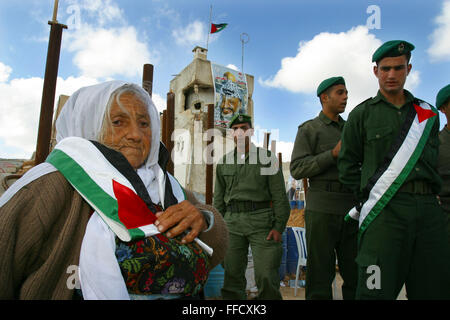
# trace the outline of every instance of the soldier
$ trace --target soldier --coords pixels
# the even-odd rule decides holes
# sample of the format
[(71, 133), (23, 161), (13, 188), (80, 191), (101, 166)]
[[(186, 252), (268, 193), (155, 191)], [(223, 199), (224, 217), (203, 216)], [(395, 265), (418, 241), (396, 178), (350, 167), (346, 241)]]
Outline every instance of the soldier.
[(290, 214), (290, 208), (285, 189), (285, 185), (281, 169), (276, 166), (278, 160), (271, 155), (269, 151), (257, 147), (249, 141), (253, 131), (251, 123), (251, 117), (247, 115), (237, 114), (232, 119), (229, 126), (233, 131), (236, 148), (231, 152), (224, 156), (222, 161), (217, 164), (214, 194), (214, 206), (223, 214), (229, 230), (229, 247), (224, 260), (224, 267), (225, 273), (222, 294), (223, 299), (246, 299), (246, 282), (245, 273), (247, 266), (247, 257), (249, 244), (252, 250), (255, 272), (255, 281), (258, 288), (258, 299), (282, 299), (279, 289), (280, 282), (278, 273), (282, 256), (282, 239), (281, 235), (284, 230)]
[(324, 80), (317, 89), (317, 94), (323, 109), (317, 117), (300, 125), (297, 134), (291, 159), (290, 170), (292, 176), (296, 179), (309, 178), (309, 187), (306, 196), (305, 218), (306, 226), (307, 261), (306, 280), (306, 299), (332, 299), (331, 285), (336, 275), (336, 254), (340, 273), (344, 281), (342, 289), (344, 299), (354, 299), (357, 280), (357, 273), (355, 261), (357, 248), (357, 236), (358, 227), (356, 222), (344, 223), (344, 216), (353, 207), (354, 201), (352, 193), (338, 181), (337, 158), (341, 145), (340, 137), (345, 122), (339, 115), (345, 111), (347, 100), (347, 91), (344, 79), (340, 77), (334, 77)]
[(379, 94), (361, 103), (350, 113), (342, 134), (342, 145), (338, 160), (339, 180), (354, 191), (359, 203), (350, 211), (348, 216), (359, 220), (358, 253), (356, 260), (358, 267), (357, 299), (396, 299), (404, 283), (409, 299), (450, 299), (450, 253), (446, 232), (446, 218), (436, 198), (441, 188), (441, 180), (436, 169), (438, 161), (438, 144), (439, 119), (436, 109), (404, 89), (406, 79), (412, 67), (409, 61), (414, 45), (402, 40), (387, 41), (375, 51), (371, 60), (377, 64), (372, 69), (379, 82)]
[(439, 136), (440, 143), (439, 150), (439, 156), (438, 171), (443, 181), (442, 188), (439, 195), (442, 208), (447, 214), (448, 221), (447, 224), (447, 228), (450, 244), (450, 130), (449, 126), (450, 122), (450, 84), (439, 90), (436, 100), (436, 107), (446, 116), (447, 122), (446, 126), (440, 131)]

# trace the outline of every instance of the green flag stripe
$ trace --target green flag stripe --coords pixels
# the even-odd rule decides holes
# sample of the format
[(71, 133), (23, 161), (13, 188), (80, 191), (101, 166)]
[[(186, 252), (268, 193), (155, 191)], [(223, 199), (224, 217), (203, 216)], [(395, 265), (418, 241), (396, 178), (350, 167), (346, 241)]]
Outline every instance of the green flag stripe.
[(361, 225), (358, 236), (358, 242), (362, 236), (362, 235), (369, 225), (378, 215), (381, 211), (391, 199), (398, 190), (409, 175), (411, 171), (416, 164), (418, 160), (422, 153), (424, 147), (427, 141), (432, 128), (436, 119), (435, 117), (428, 120), (421, 137), (417, 145), (410, 158), (403, 169), (399, 175), (394, 181), (390, 187), (389, 187), (364, 220)]
[(117, 200), (113, 198), (94, 182), (91, 178), (81, 166), (64, 152), (58, 149), (54, 149), (48, 157), (46, 161), (54, 165), (77, 190), (90, 202), (97, 206), (100, 211), (111, 219), (121, 224), (122, 224), (118, 216), (118, 209)]
[(145, 233), (139, 228), (135, 228), (133, 229), (128, 229), (128, 232), (131, 238), (131, 240), (136, 240), (140, 238), (144, 238), (145, 237)]

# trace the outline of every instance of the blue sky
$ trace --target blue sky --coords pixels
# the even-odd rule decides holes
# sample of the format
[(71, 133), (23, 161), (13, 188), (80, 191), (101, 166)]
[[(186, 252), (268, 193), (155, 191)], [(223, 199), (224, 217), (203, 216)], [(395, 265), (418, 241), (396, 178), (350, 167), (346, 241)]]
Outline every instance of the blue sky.
[[(256, 128), (271, 130), (278, 139), (278, 151), (283, 151), (283, 161), (289, 160), (298, 125), (318, 114), (320, 107), (315, 91), (320, 81), (330, 76), (341, 75), (345, 77), (349, 91), (349, 103), (343, 117), (358, 103), (377, 93), (377, 82), (372, 72), (371, 54), (383, 42), (394, 39), (404, 39), (416, 45), (412, 59), (413, 69), (405, 86), (416, 96), (434, 104), (437, 90), (449, 83), (450, 67), (450, 0), (411, 1), (403, 0), (340, 0), (215, 1), (189, 0), (150, 1), (146, 0), (60, 0), (58, 20), (70, 26), (64, 31), (59, 71), (57, 94), (70, 94), (81, 86), (112, 79), (120, 79), (141, 83), (142, 64), (149, 63), (155, 64), (153, 93), (156, 104), (162, 108), (172, 75), (179, 73), (192, 59), (192, 49), (197, 45), (206, 46), (210, 6), (213, 6), (212, 22), (229, 24), (227, 28), (210, 38), (208, 59), (219, 64), (241, 67), (241, 49), (240, 34), (244, 32), (251, 38), (245, 47), (244, 71), (255, 77), (254, 99)], [(29, 158), (35, 146), (49, 31), (47, 21), (51, 19), (54, 0), (28, 0), (18, 1), (0, 0), (0, 158)], [(447, 121), (441, 116), (441, 127)]]

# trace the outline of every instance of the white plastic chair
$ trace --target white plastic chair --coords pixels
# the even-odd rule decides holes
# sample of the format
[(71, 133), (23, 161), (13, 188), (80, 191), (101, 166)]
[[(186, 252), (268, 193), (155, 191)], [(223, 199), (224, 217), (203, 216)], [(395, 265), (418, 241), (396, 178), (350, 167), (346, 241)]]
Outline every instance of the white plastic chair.
[(306, 266), (307, 257), (306, 240), (305, 232), (305, 228), (299, 227), (292, 227), (292, 230), (294, 234), (296, 241), (298, 252), (299, 257), (298, 258), (297, 268), (296, 272), (295, 285), (294, 295), (295, 297), (297, 293), (298, 281), (300, 266)]

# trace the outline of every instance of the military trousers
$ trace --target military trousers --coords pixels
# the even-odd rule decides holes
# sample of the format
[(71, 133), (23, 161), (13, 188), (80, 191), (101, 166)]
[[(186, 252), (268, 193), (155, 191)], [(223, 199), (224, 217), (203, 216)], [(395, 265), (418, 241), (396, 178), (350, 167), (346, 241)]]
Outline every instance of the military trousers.
[(357, 260), (359, 276), (356, 299), (388, 299), (393, 300), (397, 298), (403, 285), (405, 284), (408, 299), (450, 299), (450, 251), (447, 232), (447, 216), (440, 207), (435, 196), (431, 195), (421, 195), (409, 193), (397, 193), (374, 220), (370, 224), (359, 239)]
[(277, 300), (282, 299), (280, 291), (279, 269), (282, 257), (282, 243), (266, 239), (273, 225), (273, 210), (270, 208), (248, 212), (233, 213), (227, 212), (224, 217), (229, 231), (229, 243), (227, 252), (224, 261), (224, 284), (222, 290), (222, 299), (244, 300), (247, 299), (246, 290), (246, 281), (245, 274), (248, 262), (248, 248), (251, 247), (253, 257), (256, 285), (258, 289), (258, 299), (266, 299)]
[(338, 265), (340, 274), (344, 281), (342, 288), (343, 299), (350, 300), (354, 299), (356, 290), (357, 280), (357, 267), (355, 261), (357, 253), (357, 239), (358, 225), (356, 220), (344, 221), (344, 215), (329, 214), (317, 211), (309, 210), (305, 208), (305, 222), (307, 253), (306, 282), (305, 294), (307, 300), (320, 299), (333, 299), (332, 292), (332, 283), (336, 275), (336, 259)]

